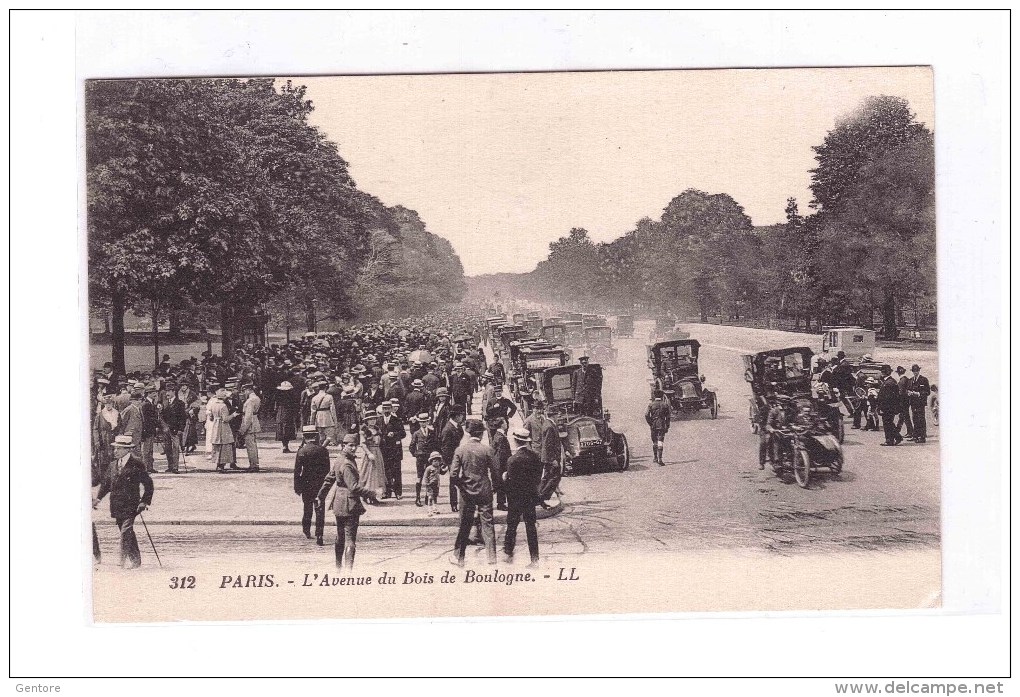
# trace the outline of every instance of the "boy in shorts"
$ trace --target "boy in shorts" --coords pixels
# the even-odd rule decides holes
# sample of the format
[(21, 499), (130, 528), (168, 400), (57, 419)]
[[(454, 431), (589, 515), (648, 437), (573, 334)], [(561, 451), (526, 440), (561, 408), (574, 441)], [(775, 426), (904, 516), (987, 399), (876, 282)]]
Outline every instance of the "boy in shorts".
[(438, 514), (437, 502), (439, 493), (440, 479), (440, 472), (443, 464), (442, 455), (435, 451), (430, 454), (428, 464), (422, 476), (422, 482), (425, 493), (425, 504), (429, 509), (429, 515), (433, 515)]

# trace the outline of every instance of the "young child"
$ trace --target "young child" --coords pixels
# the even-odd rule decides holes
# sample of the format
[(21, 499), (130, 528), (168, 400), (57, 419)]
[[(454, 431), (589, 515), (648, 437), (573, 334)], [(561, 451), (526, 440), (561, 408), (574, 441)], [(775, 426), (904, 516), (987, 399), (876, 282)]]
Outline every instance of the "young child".
[(443, 463), (441, 454), (437, 452), (432, 452), (429, 457), (429, 462), (423, 474), (423, 487), (425, 491), (425, 504), (429, 509), (429, 516), (434, 515), (439, 513), (437, 506), (440, 482), (440, 469)]

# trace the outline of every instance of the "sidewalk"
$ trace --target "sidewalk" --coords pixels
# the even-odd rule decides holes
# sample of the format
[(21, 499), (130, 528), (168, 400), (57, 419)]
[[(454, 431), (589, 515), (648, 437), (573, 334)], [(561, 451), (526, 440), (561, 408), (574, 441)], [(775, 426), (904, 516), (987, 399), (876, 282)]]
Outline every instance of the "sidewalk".
[[(293, 492), (293, 471), (295, 454), (282, 454), (280, 443), (272, 440), (272, 432), (264, 432), (259, 439), (260, 472), (254, 473), (236, 470), (218, 474), (213, 464), (202, 451), (188, 456), (180, 474), (165, 474), (166, 458), (156, 453), (153, 505), (144, 515), (148, 525), (299, 525), (302, 511), (301, 498)], [(409, 438), (404, 440), (404, 456), (402, 462), (403, 498), (381, 500), (378, 505), (366, 504), (367, 512), (361, 518), (361, 526), (457, 526), (460, 514), (450, 511), (447, 477), (442, 480), (438, 507), (440, 514), (429, 516), (427, 508), (415, 506), (414, 487), (417, 476), (414, 458), (407, 451)], [(108, 500), (104, 499), (93, 513), (95, 523), (112, 525)], [(550, 509), (537, 509), (537, 517), (543, 520), (562, 511), (562, 502), (555, 496), (549, 503)], [(247, 467), (245, 450), (238, 448), (238, 467)], [(506, 512), (493, 510), (496, 523), (505, 523)], [(329, 447), (332, 462), (339, 458), (339, 447)], [(480, 406), (477, 396), (472, 409), (477, 416)], [(332, 516), (327, 516), (327, 524), (334, 524)]]

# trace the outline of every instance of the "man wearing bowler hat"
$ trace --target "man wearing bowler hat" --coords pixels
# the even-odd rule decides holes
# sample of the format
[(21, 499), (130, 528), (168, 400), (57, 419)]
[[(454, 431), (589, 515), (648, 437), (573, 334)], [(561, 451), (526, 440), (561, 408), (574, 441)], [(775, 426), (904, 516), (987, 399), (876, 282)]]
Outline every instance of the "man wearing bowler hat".
[(377, 423), (380, 434), (380, 448), (383, 458), (386, 481), (386, 488), (383, 498), (395, 497), (399, 501), (402, 497), (402, 479), (401, 472), (402, 450), (402, 439), (406, 437), (406, 431), (403, 422), (394, 412), (394, 406), (390, 401), (385, 401), (381, 404), (382, 414)]
[(116, 437), (113, 446), (115, 460), (111, 464), (93, 501), (93, 508), (98, 507), (100, 501), (109, 493), (110, 497), (110, 515), (115, 520), (120, 536), (121, 567), (131, 569), (141, 566), (141, 557), (136, 535), (133, 528), (135, 517), (151, 505), (153, 493), (153, 482), (142, 459), (134, 454), (132, 437), (123, 435)]

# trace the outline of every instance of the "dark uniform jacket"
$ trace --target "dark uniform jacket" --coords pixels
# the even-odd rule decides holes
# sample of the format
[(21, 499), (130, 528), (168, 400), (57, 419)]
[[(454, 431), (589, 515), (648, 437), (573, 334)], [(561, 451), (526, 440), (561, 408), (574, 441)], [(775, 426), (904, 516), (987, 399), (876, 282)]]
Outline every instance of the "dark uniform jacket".
[(330, 470), (330, 459), (328, 449), (316, 443), (305, 443), (299, 449), (295, 458), (294, 481), (294, 492), (300, 494), (318, 492), (324, 479)]
[[(106, 494), (110, 493), (110, 516), (117, 519), (131, 518), (137, 514), (139, 503), (151, 504), (153, 493), (153, 482), (150, 475), (146, 472), (144, 462), (132, 453), (123, 468), (114, 476), (109, 476), (119, 464), (115, 462), (111, 464), (96, 497), (101, 500)], [(138, 491), (142, 486), (142, 493)]]
[(427, 433), (425, 429), (419, 429), (412, 435), (409, 447), (410, 454), (415, 457), (418, 464), (427, 464), (430, 454), (434, 451), (438, 451), (440, 447), (439, 435), (434, 428), (428, 428)]
[(540, 502), (541, 498), (539, 494), (543, 471), (543, 464), (538, 454), (527, 445), (518, 449), (509, 459), (507, 463), (507, 471), (504, 488), (509, 503), (519, 506), (533, 506)]
[(473, 393), (473, 391), (470, 377), (465, 373), (461, 373), (452, 377), (450, 391), (454, 402), (463, 402), (470, 398)]
[(514, 416), (517, 411), (517, 407), (512, 401), (501, 395), (498, 395), (485, 406), (485, 416), (487, 419), (500, 418), (508, 420)]
[(663, 399), (657, 399), (650, 402), (647, 408), (645, 416), (646, 421), (651, 428), (664, 432), (668, 431), (671, 421), (669, 405)]

